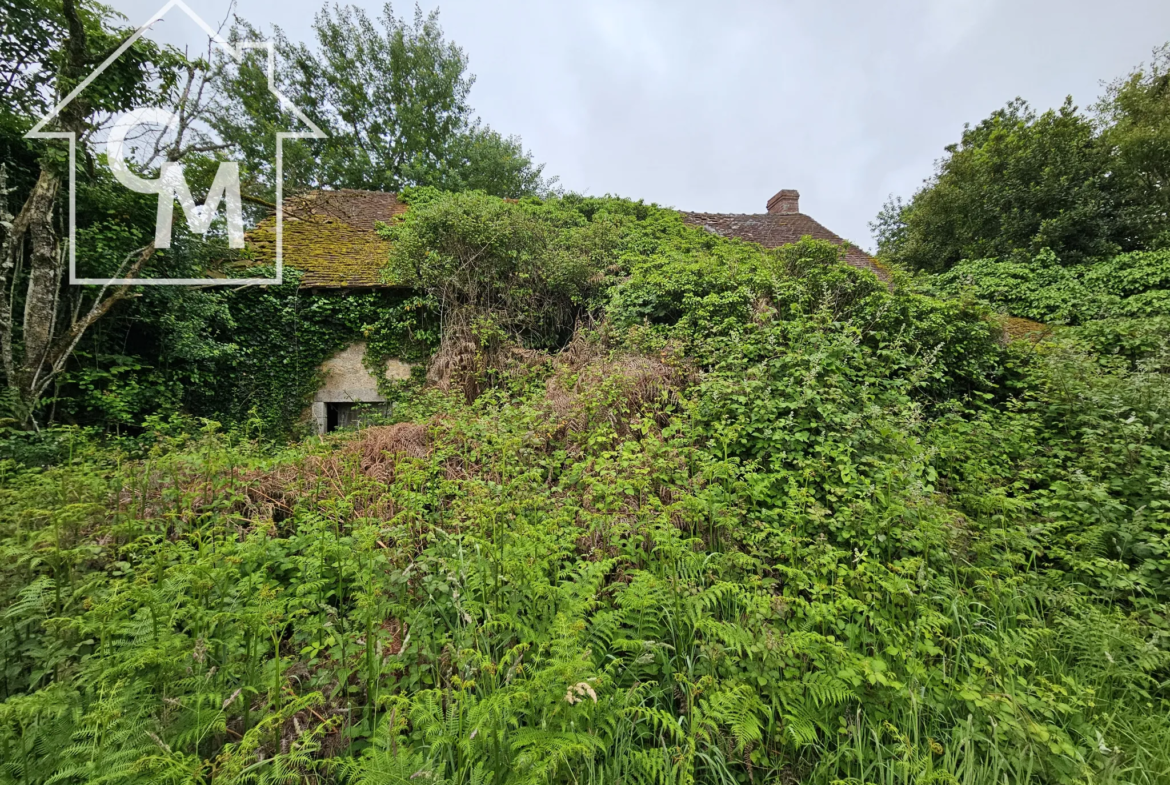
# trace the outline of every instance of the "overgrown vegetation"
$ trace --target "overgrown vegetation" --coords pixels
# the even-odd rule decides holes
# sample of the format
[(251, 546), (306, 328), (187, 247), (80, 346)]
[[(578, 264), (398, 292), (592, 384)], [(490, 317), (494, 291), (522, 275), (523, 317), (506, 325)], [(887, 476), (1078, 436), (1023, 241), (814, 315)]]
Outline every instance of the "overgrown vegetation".
[[(159, 422), (139, 458), (75, 438), (61, 464), (42, 470), (5, 463), (0, 507), (3, 559), (1, 775), (11, 782), (960, 782), (1163, 782), (1170, 774), (1167, 614), (1170, 591), (1170, 413), (1164, 336), (1120, 361), (1083, 343), (1002, 344), (983, 307), (896, 290), (837, 260), (838, 248), (810, 241), (773, 252), (683, 226), (678, 214), (632, 202), (572, 197), (541, 203), (427, 193), (396, 229), (395, 264), (416, 274), (453, 327), (494, 324), (465, 334), (474, 362), (458, 366), (468, 383), (419, 389), (395, 408), (399, 422), (270, 451), (241, 432), (170, 432)], [(558, 327), (540, 331), (522, 317), (526, 299)], [(468, 243), (488, 250), (462, 258)]]
[(1062, 265), (1051, 251), (1045, 250), (1032, 259), (1020, 262), (992, 259), (961, 261), (946, 272), (927, 280), (938, 291), (950, 296), (973, 296), (1004, 312), (1050, 324), (1079, 325), (1102, 319), (1170, 316), (1170, 250), (1135, 252), (1111, 257), (1101, 262), (1071, 266)]
[[(114, 186), (89, 135), (144, 93), (183, 106), (191, 123), (153, 153), (189, 166), (194, 183), (218, 164), (215, 139), (259, 161), (290, 118), (267, 91), (264, 63), (198, 59), (141, 41), (59, 125), (80, 132), (78, 170), (68, 173), (59, 148), (32, 148), (21, 134), (123, 31), (105, 7), (70, 0), (2, 1), (0, 116), (0, 355), (0, 783), (289, 783), (514, 785), (519, 783), (1138, 784), (1170, 782), (1170, 259), (1167, 255), (1167, 53), (1109, 87), (1091, 119), (1071, 106), (1038, 115), (1019, 101), (963, 134), (924, 190), (878, 217), (883, 254), (896, 271), (892, 286), (841, 262), (838, 247), (809, 240), (771, 251), (685, 226), (677, 212), (619, 199), (559, 195), (520, 144), (471, 118), (466, 57), (428, 16), (408, 21), (332, 5), (317, 15), (313, 48), (275, 36), (282, 85), (331, 136), (287, 148), (288, 186), (405, 188), (406, 216), (382, 230), (392, 249), (385, 274), (412, 290), (309, 295), (287, 269), (284, 286), (238, 290), (118, 287), (98, 292), (64, 287), (57, 223), (62, 177), (76, 176), (85, 269), (188, 275), (243, 261), (177, 227), (171, 251), (154, 253), (153, 204)], [(417, 363), (414, 380), (383, 384), (392, 423), (306, 439), (297, 424), (325, 357), (359, 339), (372, 370), (390, 356)], [(997, 311), (1041, 321), (1046, 332), (1011, 342)], [(252, 206), (266, 202), (275, 172), (245, 170)], [(236, 18), (236, 39), (258, 32)]]
[(1156, 49), (1150, 61), (1110, 84), (1090, 114), (1077, 109), (1070, 97), (1060, 108), (1038, 113), (1019, 97), (974, 126), (965, 126), (960, 141), (946, 148), (946, 155), (937, 162), (935, 175), (907, 201), (892, 197), (873, 225), (884, 261), (931, 272), (946, 271), (962, 260), (996, 258), (1025, 263), (1047, 249), (1065, 266), (1101, 260), (1118, 253), (1166, 248), (1170, 230), (1170, 47)]
[[(319, 306), (267, 307), (280, 327), (232, 319), (255, 308), (254, 294), (195, 289), (162, 292), (131, 286), (79, 286), (68, 283), (69, 181), (76, 182), (77, 275), (92, 278), (234, 278), (250, 254), (229, 249), (224, 221), (217, 217), (204, 237), (189, 231), (180, 219), (170, 249), (155, 248), (154, 202), (117, 182), (107, 165), (104, 141), (116, 117), (133, 108), (155, 105), (178, 117), (169, 130), (146, 125), (130, 133), (127, 159), (134, 171), (152, 180), (164, 163), (180, 164), (201, 203), (222, 162), (242, 163), (242, 198), (253, 226), (274, 206), (276, 134), (306, 129), (294, 111), (269, 91), (267, 49), (253, 48), (237, 63), (217, 47), (184, 53), (141, 36), (57, 115), (45, 116), (134, 32), (111, 8), (88, 0), (0, 0), (0, 384), (0, 417), (32, 430), (56, 422), (76, 423), (115, 432), (136, 431), (145, 417), (183, 407), (190, 414), (238, 419), (252, 407), (262, 411), (268, 429), (283, 430), (290, 410), (304, 402), (305, 372), (324, 360), (286, 322), (290, 312), (344, 310), (345, 334), (389, 317), (326, 298)], [(290, 99), (328, 135), (289, 145), (283, 164), (285, 196), (307, 189), (435, 187), (450, 191), (472, 188), (507, 198), (555, 192), (555, 178), (547, 178), (516, 136), (504, 136), (476, 118), (468, 98), (474, 79), (463, 50), (445, 38), (436, 14), (404, 20), (387, 4), (376, 20), (352, 6), (325, 5), (315, 16), (313, 46), (287, 39), (278, 27), (265, 34), (237, 16), (224, 20), (223, 34), (235, 42), (273, 40), (279, 65), (275, 78)], [(268, 384), (281, 370), (247, 368), (251, 346), (268, 342), (287, 371), (283, 386)], [(49, 131), (74, 133), (77, 143), (75, 162), (64, 141), (23, 137), (44, 116)], [(246, 405), (228, 382), (253, 383)]]

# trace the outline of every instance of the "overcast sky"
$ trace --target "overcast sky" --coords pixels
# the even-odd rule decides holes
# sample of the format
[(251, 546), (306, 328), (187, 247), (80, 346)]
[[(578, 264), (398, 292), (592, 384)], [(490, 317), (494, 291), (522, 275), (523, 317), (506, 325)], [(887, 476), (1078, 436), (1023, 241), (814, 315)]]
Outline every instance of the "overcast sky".
[[(593, 195), (614, 194), (689, 210), (713, 212), (763, 212), (767, 199), (783, 187), (801, 192), (801, 210), (840, 234), (872, 249), (869, 223), (890, 194), (909, 196), (930, 173), (944, 146), (957, 140), (964, 122), (977, 122), (1017, 95), (1044, 109), (1058, 104), (1070, 93), (1082, 107), (1093, 103), (1104, 81), (1125, 74), (1170, 37), (1170, 3), (1165, 0), (989, 0), (781, 1), (601, 0), (574, 3), (515, 0), (448, 0), (419, 3), (425, 12), (437, 7), (446, 36), (464, 48), (477, 79), (470, 101), (479, 115), (499, 131), (518, 135), (567, 189)], [(312, 40), (311, 20), (323, 0), (238, 0), (238, 13), (259, 26), (279, 25), (292, 39)], [(180, 12), (172, 11), (153, 37), (174, 43), (199, 40)], [(139, 25), (161, 6), (161, 0), (113, 0), (112, 5)], [(186, 0), (213, 25), (225, 16), (228, 0)], [(358, 0), (375, 17), (382, 8), (378, 0)], [(396, 14), (411, 15), (412, 5), (397, 3)]]

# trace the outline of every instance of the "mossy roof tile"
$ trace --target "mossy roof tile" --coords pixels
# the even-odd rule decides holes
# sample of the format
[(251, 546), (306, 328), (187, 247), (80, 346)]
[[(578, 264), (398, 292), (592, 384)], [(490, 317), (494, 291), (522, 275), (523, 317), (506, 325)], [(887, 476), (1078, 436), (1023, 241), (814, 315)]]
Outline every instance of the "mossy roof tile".
[[(301, 288), (374, 287), (392, 285), (382, 280), (382, 269), (388, 261), (390, 243), (374, 231), (378, 223), (388, 223), (406, 211), (407, 206), (398, 200), (395, 194), (347, 189), (334, 191), (312, 191), (287, 199), (284, 206), (283, 259), (285, 265), (302, 272)], [(258, 263), (275, 262), (275, 217), (268, 217), (247, 234), (248, 245)]]
[(723, 236), (739, 238), (751, 242), (758, 243), (766, 248), (775, 248), (795, 243), (805, 236), (820, 240), (826, 240), (845, 247), (844, 260), (853, 266), (874, 271), (881, 280), (888, 280), (889, 274), (874, 257), (843, 239), (809, 216), (802, 213), (722, 214), (683, 212), (683, 221)]

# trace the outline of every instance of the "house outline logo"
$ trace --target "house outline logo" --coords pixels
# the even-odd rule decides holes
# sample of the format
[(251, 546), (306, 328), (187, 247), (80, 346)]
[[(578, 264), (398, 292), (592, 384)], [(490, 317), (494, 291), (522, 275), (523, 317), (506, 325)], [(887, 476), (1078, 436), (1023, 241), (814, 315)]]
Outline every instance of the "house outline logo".
[[(182, 0), (170, 0), (144, 23), (91, 73), (36, 123), (23, 137), (29, 139), (63, 139), (68, 142), (69, 180), (68, 208), (69, 214), (68, 251), (69, 285), (115, 285), (279, 285), (283, 282), (283, 144), (286, 139), (326, 138), (326, 134), (275, 86), (275, 49), (272, 41), (241, 42), (238, 47), (233, 47)], [(73, 131), (44, 131), (44, 127), (59, 115), (60, 111), (84, 90), (119, 57), (172, 9), (178, 7), (205, 32), (215, 44), (224, 50), (237, 62), (242, 62), (245, 49), (262, 48), (267, 49), (267, 86), (269, 91), (279, 99), (281, 108), (288, 108), (311, 131), (305, 132), (276, 132), (275, 183), (276, 199), (275, 222), (275, 278), (78, 278), (76, 268), (76, 135)], [(216, 206), (209, 198), (209, 206)]]

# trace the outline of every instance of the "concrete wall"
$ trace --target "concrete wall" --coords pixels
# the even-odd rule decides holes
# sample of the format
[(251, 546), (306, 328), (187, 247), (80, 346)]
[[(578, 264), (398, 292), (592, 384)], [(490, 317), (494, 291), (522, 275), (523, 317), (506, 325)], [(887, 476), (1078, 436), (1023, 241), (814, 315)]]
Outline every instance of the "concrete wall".
[[(352, 344), (323, 363), (321, 369), (324, 375), (324, 383), (315, 395), (310, 414), (316, 423), (319, 434), (327, 431), (327, 403), (384, 403), (384, 398), (378, 393), (376, 381), (363, 363), (367, 347), (363, 341)], [(410, 378), (410, 366), (396, 359), (390, 359), (386, 364), (382, 375), (389, 380), (404, 380)]]

